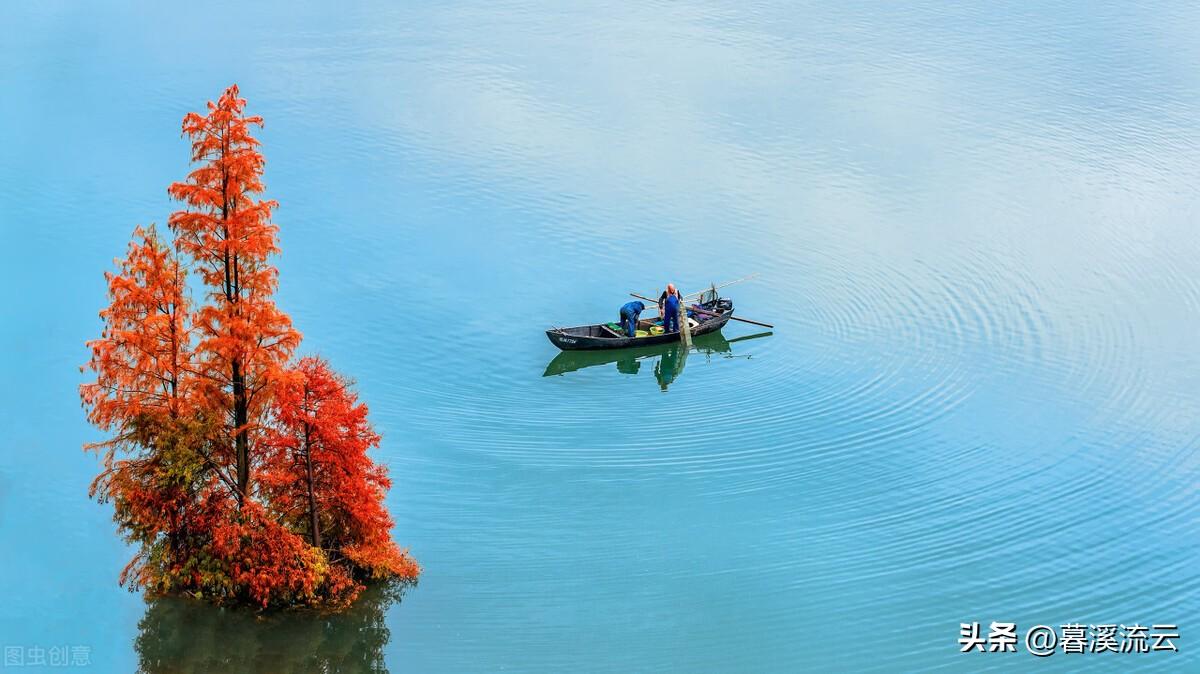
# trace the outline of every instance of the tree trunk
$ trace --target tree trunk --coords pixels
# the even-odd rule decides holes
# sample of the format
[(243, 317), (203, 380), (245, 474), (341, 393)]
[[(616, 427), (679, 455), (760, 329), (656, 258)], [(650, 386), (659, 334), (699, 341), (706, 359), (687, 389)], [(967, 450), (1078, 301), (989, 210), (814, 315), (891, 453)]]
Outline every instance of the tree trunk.
[(237, 487), (239, 507), (245, 502), (249, 489), (249, 467), (248, 430), (246, 426), (248, 418), (248, 401), (246, 396), (244, 376), (241, 370), (240, 360), (235, 358), (232, 364), (232, 372), (234, 404)]
[(304, 454), (306, 465), (311, 537), (313, 547), (321, 548), (321, 542), (317, 509), (316, 505), (314, 489), (314, 478), (310, 439), (309, 438), (310, 431), (306, 423), (305, 431)]

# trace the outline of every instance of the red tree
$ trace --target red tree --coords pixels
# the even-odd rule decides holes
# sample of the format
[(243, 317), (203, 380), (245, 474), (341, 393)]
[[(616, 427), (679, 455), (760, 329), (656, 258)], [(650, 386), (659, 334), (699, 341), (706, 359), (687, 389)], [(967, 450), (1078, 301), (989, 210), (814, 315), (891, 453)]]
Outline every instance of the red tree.
[(183, 133), (192, 140), (192, 161), (200, 163), (183, 182), (172, 183), (167, 192), (188, 207), (169, 216), (179, 250), (194, 260), (204, 283), (209, 287), (209, 302), (196, 313), (199, 361), (208, 406), (227, 411), (227, 461), (233, 468), (239, 505), (249, 497), (256, 440), (274, 377), (299, 343), (301, 335), (292, 328), (290, 318), (276, 307), (272, 297), (277, 287), (277, 270), (268, 260), (277, 251), (276, 226), (269, 221), (277, 202), (256, 198), (263, 191), (262, 174), (265, 161), (249, 128), (263, 123), (261, 117), (244, 115), (245, 101), (234, 84), (215, 102), (208, 103), (208, 115), (190, 113), (183, 118)]
[(91, 495), (114, 502), (115, 518), (126, 539), (139, 544), (138, 553), (122, 573), (122, 583), (128, 578), (136, 585), (150, 583), (159, 571), (176, 563), (191, 523), (195, 496), (206, 480), (218, 474), (204, 452), (204, 424), (194, 396), (196, 379), (191, 369), (192, 344), (185, 270), (151, 225), (149, 229), (136, 228), (125, 259), (118, 261), (118, 272), (106, 274), (110, 303), (100, 314), (104, 327), (101, 337), (88, 343), (92, 353), (88, 366), (96, 373), (96, 380), (81, 386), (80, 393), (89, 421), (112, 435), (109, 439), (87, 446), (102, 453), (104, 469), (92, 484)]
[(167, 246), (162, 243), (153, 225), (147, 230), (136, 228), (125, 259), (117, 261), (118, 272), (105, 274), (110, 303), (100, 314), (104, 327), (100, 338), (86, 343), (93, 354), (87, 366), (96, 372), (97, 380), (80, 388), (89, 421), (104, 430), (114, 432), (114, 437), (93, 447), (112, 447), (130, 438), (137, 419), (177, 417), (192, 403), (193, 380), (188, 369), (191, 358), (191, 340), (186, 291), (186, 272)]
[[(366, 420), (366, 408), (322, 360), (304, 359), (290, 372), (285, 366), (301, 337), (272, 299), (278, 275), (268, 258), (277, 252), (276, 227), (269, 221), (274, 202), (261, 200), (263, 159), (248, 129), (262, 120), (244, 115), (244, 102), (233, 85), (203, 115), (186, 115), (182, 128), (192, 141), (192, 159), (201, 165), (168, 192), (188, 205), (170, 217), (179, 259), (154, 231), (138, 229), (116, 273), (106, 274), (110, 304), (100, 314), (104, 327), (100, 338), (88, 343), (95, 380), (80, 387), (88, 419), (111, 436), (87, 447), (102, 452), (104, 468), (92, 485), (92, 495), (113, 503), (119, 529), (138, 549), (120, 581), (158, 594), (185, 593), (222, 602), (246, 602), (263, 606), (342, 605), (356, 597), (366, 579), (416, 577), (419, 567), (389, 538), (392, 522), (382, 503), (389, 484), (384, 471), (365, 455), (379, 440)], [(206, 301), (194, 309), (187, 299), (185, 261), (196, 269), (207, 288)]]
[(310, 544), (327, 552), (330, 560), (355, 578), (416, 577), (420, 570), (404, 551), (399, 550), (389, 535), (393, 523), (382, 502), (390, 484), (384, 467), (373, 462), (367, 454), (380, 440), (367, 419), (367, 406), (359, 401), (346, 380), (334, 372), (322, 358), (308, 357), (301, 359), (275, 389), (273, 413), (274, 425), (266, 443), (266, 464), (261, 477), (263, 492), (274, 511), (295, 530), (307, 532)]

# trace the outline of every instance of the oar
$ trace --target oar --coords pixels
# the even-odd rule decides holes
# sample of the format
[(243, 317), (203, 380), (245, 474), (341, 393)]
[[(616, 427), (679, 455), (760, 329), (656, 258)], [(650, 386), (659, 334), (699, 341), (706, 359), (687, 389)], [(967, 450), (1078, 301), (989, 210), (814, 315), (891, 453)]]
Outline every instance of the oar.
[[(744, 318), (734, 315), (730, 315), (729, 318), (735, 320), (768, 328), (773, 329), (774, 325), (749, 319)], [(711, 316), (720, 316), (721, 314), (704, 309), (693, 305), (691, 308), (693, 312), (705, 314)]]
[(773, 332), (761, 332), (755, 334), (736, 337), (736, 338), (727, 340), (727, 343), (732, 344), (737, 342), (751, 340), (774, 335)]
[[(740, 317), (735, 315), (730, 315), (730, 319), (774, 329), (773, 325)], [(723, 314), (721, 314), (704, 309), (694, 306), (690, 307), (694, 312), (701, 313), (712, 316), (718, 316)], [(656, 303), (657, 300), (635, 293), (630, 293), (630, 295), (638, 299)]]

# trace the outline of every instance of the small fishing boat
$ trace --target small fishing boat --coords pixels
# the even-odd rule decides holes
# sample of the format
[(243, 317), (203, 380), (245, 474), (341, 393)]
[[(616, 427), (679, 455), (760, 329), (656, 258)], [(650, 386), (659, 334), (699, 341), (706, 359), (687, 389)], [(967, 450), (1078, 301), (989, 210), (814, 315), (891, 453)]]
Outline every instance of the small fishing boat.
[[(640, 319), (637, 326), (637, 337), (627, 337), (616, 323), (588, 325), (566, 328), (556, 328), (546, 331), (547, 337), (557, 347), (565, 351), (615, 349), (650, 346), (681, 341), (681, 336), (679, 332), (663, 333), (657, 319)], [(733, 313), (733, 302), (726, 298), (716, 298), (689, 307), (689, 315), (696, 322), (690, 333), (697, 336), (720, 331), (731, 318)]]
[[(600, 366), (607, 366), (615, 364), (618, 371), (626, 373), (636, 372), (638, 368), (637, 363), (667, 356), (674, 350), (678, 352), (682, 345), (678, 342), (647, 346), (638, 345), (630, 348), (580, 351), (559, 351), (548, 364), (543, 375), (547, 377), (566, 374), (585, 369)], [(692, 351), (706, 355), (731, 353), (732, 347), (720, 331), (694, 338)]]

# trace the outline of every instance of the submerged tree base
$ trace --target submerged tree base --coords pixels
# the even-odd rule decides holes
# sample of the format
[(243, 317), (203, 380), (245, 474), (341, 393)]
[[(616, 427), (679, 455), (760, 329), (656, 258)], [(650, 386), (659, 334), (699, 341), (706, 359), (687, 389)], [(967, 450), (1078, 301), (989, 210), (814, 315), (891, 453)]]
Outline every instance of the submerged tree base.
[(353, 604), (336, 613), (297, 610), (266, 614), (242, 609), (217, 607), (180, 597), (150, 599), (135, 642), (140, 672), (170, 674), (240, 672), (387, 672), (382, 652), (390, 637), (385, 619), (387, 608), (402, 601), (404, 594), (417, 582), (392, 580), (370, 584)]

